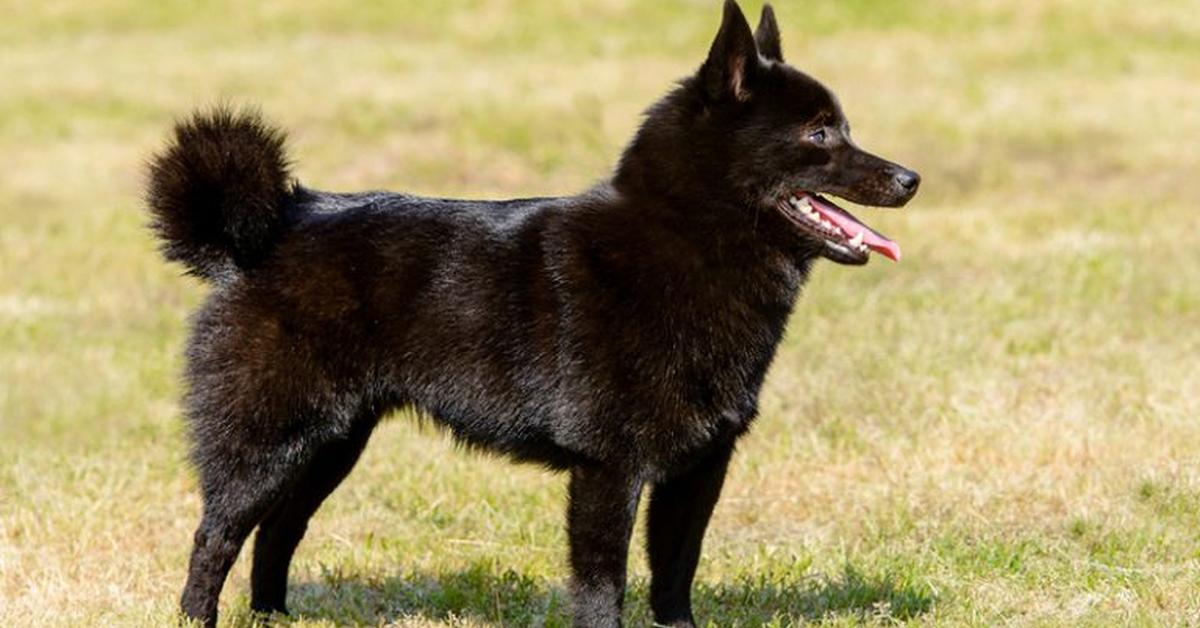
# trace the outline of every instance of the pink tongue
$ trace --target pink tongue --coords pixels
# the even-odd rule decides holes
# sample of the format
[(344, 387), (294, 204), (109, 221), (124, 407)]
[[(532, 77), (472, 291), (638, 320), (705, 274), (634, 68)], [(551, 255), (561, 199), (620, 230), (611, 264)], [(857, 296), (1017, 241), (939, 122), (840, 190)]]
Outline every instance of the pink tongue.
[(899, 261), (901, 257), (901, 251), (898, 244), (868, 227), (856, 219), (847, 212), (829, 201), (812, 195), (808, 195), (811, 204), (816, 211), (829, 220), (852, 238), (863, 231), (863, 243), (868, 247), (895, 261)]

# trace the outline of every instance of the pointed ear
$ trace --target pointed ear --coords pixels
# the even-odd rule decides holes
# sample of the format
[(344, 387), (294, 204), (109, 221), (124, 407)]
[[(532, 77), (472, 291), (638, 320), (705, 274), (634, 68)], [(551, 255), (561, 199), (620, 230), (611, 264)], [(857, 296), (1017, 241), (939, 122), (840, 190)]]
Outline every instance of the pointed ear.
[(781, 47), (780, 34), (774, 11), (770, 4), (764, 4), (759, 24), (755, 32), (755, 40), (760, 54), (767, 59), (779, 62), (783, 62)]
[(701, 68), (700, 77), (707, 94), (712, 100), (726, 100), (745, 101), (750, 98), (753, 79), (759, 65), (757, 48), (749, 24), (735, 0), (726, 0), (722, 24), (710, 50), (709, 57)]

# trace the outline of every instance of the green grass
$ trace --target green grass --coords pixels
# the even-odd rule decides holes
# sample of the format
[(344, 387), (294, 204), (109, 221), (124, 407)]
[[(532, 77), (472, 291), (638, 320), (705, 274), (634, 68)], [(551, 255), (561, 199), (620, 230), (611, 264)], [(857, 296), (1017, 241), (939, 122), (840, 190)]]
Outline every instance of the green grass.
[[(856, 0), (849, 2), (778, 2), (787, 57), (837, 90), (863, 145), (920, 170), (926, 180), (918, 200), (901, 212), (862, 211), (905, 246), (905, 261), (857, 269), (822, 265), (807, 288), (764, 390), (762, 417), (741, 447), (709, 534), (696, 593), (697, 612), (710, 625), (1187, 625), (1200, 623), (1200, 93), (1200, 12), (1193, 1), (1037, 0), (1019, 3)], [(143, 159), (161, 144), (174, 117), (219, 99), (256, 103), (290, 130), (302, 180), (329, 189), (393, 188), (440, 195), (506, 197), (579, 191), (608, 171), (646, 106), (701, 61), (719, 16), (714, 2), (456, 0), (452, 2), (158, 3), (6, 0), (0, 34), (0, 625), (157, 625), (170, 624), (200, 503), (186, 461), (177, 404), (185, 320), (205, 289), (159, 261), (139, 207)], [(294, 563), (291, 601), (300, 625), (565, 625), (563, 478), (463, 451), (442, 435), (401, 415), (381, 428), (357, 470), (315, 519)], [(222, 599), (227, 622), (247, 626), (247, 563), (237, 564)], [(627, 617), (632, 626), (647, 623), (646, 576), (638, 531)]]

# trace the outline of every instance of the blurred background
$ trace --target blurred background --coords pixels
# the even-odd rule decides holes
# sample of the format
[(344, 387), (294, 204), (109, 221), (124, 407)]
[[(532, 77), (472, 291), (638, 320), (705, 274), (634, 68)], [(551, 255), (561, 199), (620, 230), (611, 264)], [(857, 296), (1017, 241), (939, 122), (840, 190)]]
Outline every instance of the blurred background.
[[(1200, 622), (1200, 5), (1194, 0), (779, 1), (785, 57), (838, 92), (861, 145), (921, 171), (923, 191), (904, 211), (862, 211), (905, 248), (902, 264), (876, 259), (864, 269), (821, 264), (802, 298), (764, 391), (763, 415), (740, 449), (708, 537), (695, 598), (698, 616), (719, 626), (893, 623), (948, 625), (1180, 625)], [(171, 623), (199, 505), (176, 405), (186, 318), (205, 290), (157, 257), (140, 201), (144, 164), (179, 115), (214, 102), (253, 103), (290, 132), (298, 177), (309, 186), (337, 190), (388, 188), (435, 195), (492, 198), (573, 193), (607, 175), (646, 106), (701, 63), (720, 20), (718, 1), (423, 0), (403, 2), (133, 2), (117, 0), (0, 0), (0, 288), (0, 625), (165, 625)], [(381, 427), (358, 469), (315, 519), (294, 563), (290, 603), (300, 625), (565, 625), (564, 479), (462, 450), (434, 429), (400, 416)], [(248, 564), (242, 560), (224, 591), (224, 620), (247, 626)], [(638, 626), (649, 619), (639, 532), (633, 552), (628, 620)], [(742, 3), (754, 22), (761, 3)]]

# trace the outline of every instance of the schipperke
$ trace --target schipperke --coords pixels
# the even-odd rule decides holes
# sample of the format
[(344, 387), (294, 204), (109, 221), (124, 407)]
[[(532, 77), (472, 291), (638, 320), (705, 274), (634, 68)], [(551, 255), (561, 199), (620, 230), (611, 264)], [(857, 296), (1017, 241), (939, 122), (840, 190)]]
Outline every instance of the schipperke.
[(877, 206), (901, 206), (916, 194), (918, 174), (857, 148), (835, 96), (816, 80), (784, 63), (774, 12), (767, 6), (754, 33), (734, 0), (729, 0), (707, 60), (650, 109), (611, 178), (576, 196), (498, 201), (437, 199), (382, 192), (336, 194), (302, 186), (292, 178), (283, 135), (252, 112), (216, 107), (177, 124), (173, 142), (151, 162), (147, 201), (165, 255), (214, 287), (194, 317), (187, 352), (185, 412), (204, 505), (182, 598), (183, 614), (213, 626), (224, 580), (247, 536), (256, 528), (250, 602), (254, 610), (285, 612), (288, 565), (312, 515), (351, 470), (380, 417), (404, 406), (417, 409), (470, 445), (569, 473), (568, 530), (575, 626), (620, 625), (629, 538), (644, 485), (649, 487), (648, 548), (654, 621), (665, 626), (693, 626), (690, 591), (707, 524), (736, 441), (756, 416), (759, 391), (800, 290), (817, 258), (863, 265), (872, 251), (897, 260), (900, 247), (819, 194)]

